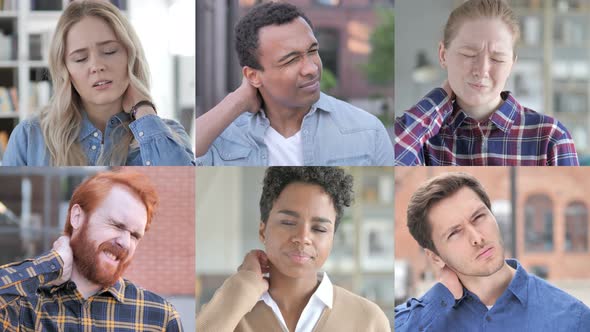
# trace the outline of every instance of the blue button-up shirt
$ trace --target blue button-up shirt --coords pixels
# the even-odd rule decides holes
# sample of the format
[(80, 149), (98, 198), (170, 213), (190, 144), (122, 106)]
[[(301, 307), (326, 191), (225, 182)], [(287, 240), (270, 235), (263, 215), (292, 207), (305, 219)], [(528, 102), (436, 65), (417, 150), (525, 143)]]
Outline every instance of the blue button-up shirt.
[(517, 270), (509, 285), (490, 310), (479, 299), (475, 294), (464, 288), (464, 296), (456, 301), (450, 291), (443, 284), (438, 283), (419, 299), (413, 298), (395, 309), (395, 332), (414, 331), (464, 331), (468, 332), (485, 331), (494, 331), (503, 332), (507, 331), (530, 332), (546, 331), (557, 332), (585, 332), (590, 331), (590, 309), (580, 301), (536, 276), (528, 274), (522, 266), (515, 260), (507, 260), (508, 264)]
[[(139, 148), (129, 150), (126, 166), (173, 166), (194, 165), (194, 157), (189, 138), (183, 127), (177, 121), (163, 119), (155, 115), (146, 115), (130, 123), (129, 127), (135, 139), (139, 144)], [(20, 122), (12, 132), (3, 160), (3, 166), (50, 166), (50, 154), (46, 147), (38, 118), (32, 118)], [(92, 124), (84, 112), (79, 137), (79, 142), (86, 155), (89, 167), (97, 165), (100, 154), (109, 152), (113, 147), (114, 143), (121, 139), (122, 130), (113, 130), (125, 121), (129, 121), (129, 114), (121, 112), (110, 118), (106, 126), (104, 134)], [(173, 137), (172, 132), (176, 133), (178, 138)]]
[[(301, 127), (301, 136), (304, 165), (328, 166), (332, 165), (353, 166), (393, 166), (394, 159), (392, 142), (380, 120), (373, 115), (356, 107), (325, 94), (321, 93), (320, 99), (313, 105), (311, 110), (303, 119)], [(265, 133), (271, 124), (262, 111), (255, 114), (247, 112), (239, 116), (212, 144), (207, 153), (197, 159), (197, 165), (202, 166), (222, 165), (235, 166), (269, 166), (269, 152), (264, 140)]]

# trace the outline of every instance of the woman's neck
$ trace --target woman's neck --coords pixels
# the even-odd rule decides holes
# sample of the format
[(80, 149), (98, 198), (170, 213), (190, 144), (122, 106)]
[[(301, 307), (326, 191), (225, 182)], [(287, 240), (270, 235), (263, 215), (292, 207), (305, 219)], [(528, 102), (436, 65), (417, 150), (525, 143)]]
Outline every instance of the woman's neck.
[(485, 122), (500, 106), (504, 101), (499, 95), (497, 98), (485, 104), (472, 106), (465, 103), (461, 98), (457, 97), (457, 103), (462, 110), (470, 117), (474, 119), (479, 122)]
[(278, 306), (289, 330), (294, 330), (303, 311), (319, 284), (316, 273), (301, 277), (293, 278), (280, 273), (278, 270), (271, 268), (269, 287), (269, 292), (272, 298)]
[(122, 101), (123, 100), (119, 99), (111, 103), (98, 105), (87, 103), (83, 103), (84, 110), (87, 114), (90, 121), (95, 127), (104, 133), (105, 131), (106, 125), (110, 118), (116, 114), (122, 111)]

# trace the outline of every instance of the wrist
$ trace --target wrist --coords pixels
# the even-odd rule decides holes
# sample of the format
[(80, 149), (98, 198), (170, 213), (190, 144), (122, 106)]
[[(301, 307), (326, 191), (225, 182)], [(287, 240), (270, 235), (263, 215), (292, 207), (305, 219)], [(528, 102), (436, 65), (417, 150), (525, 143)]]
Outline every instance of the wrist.
[(157, 114), (157, 112), (154, 105), (151, 101), (147, 100), (142, 100), (136, 103), (132, 107), (129, 112), (132, 119), (136, 120), (144, 116), (152, 114)]
[(138, 107), (136, 112), (135, 114), (135, 118), (136, 120), (144, 116), (149, 115), (157, 115), (157, 112), (152, 107), (148, 106), (140, 106), (142, 107)]

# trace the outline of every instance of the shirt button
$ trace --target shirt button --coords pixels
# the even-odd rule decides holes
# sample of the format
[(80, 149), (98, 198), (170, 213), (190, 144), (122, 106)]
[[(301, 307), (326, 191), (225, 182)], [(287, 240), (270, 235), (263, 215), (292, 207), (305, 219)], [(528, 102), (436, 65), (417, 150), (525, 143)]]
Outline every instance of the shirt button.
[(142, 130), (140, 133), (139, 131), (139, 136), (142, 137), (144, 136), (144, 132)]
[(52, 266), (50, 266), (52, 270), (55, 270), (56, 268), (57, 267), (53, 264), (50, 265)]
[(486, 316), (486, 321), (490, 322), (491, 321), (491, 317), (490, 316)]
[(307, 135), (309, 131), (306, 129), (303, 131), (303, 134)]
[(98, 137), (98, 132), (94, 132), (93, 136), (96, 137)]
[(151, 164), (151, 160), (150, 162), (149, 160), (145, 162), (145, 165), (150, 166)]
[(94, 150), (98, 149), (97, 148), (96, 145), (92, 145), (91, 149)]
[(114, 120), (110, 120), (110, 124), (114, 126), (116, 123), (117, 122), (113, 119)]
[(266, 155), (264, 153), (262, 156), (262, 159), (266, 159)]
[(440, 304), (442, 307), (446, 307), (446, 303), (443, 299)]

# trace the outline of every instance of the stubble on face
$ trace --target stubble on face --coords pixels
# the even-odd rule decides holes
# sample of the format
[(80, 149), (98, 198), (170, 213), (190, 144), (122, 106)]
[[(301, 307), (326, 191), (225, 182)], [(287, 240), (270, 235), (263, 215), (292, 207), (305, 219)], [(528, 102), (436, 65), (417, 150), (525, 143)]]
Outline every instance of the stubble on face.
[[(436, 250), (435, 254), (452, 270), (459, 276), (472, 277), (487, 277), (499, 271), (504, 264), (505, 256), (504, 245), (497, 222), (493, 214), (484, 204), (474, 191), (469, 188), (465, 187), (433, 206), (429, 214), (429, 220), (438, 220), (437, 224), (433, 226), (434, 243)], [(459, 230), (452, 236), (453, 229)], [(477, 231), (477, 235), (472, 234)]]
[[(78, 235), (72, 238), (70, 243), (73, 253), (75, 265), (80, 273), (88, 280), (104, 288), (114, 285), (121, 277), (131, 262), (129, 258), (129, 251), (125, 249), (113, 242), (104, 242), (96, 247), (94, 242), (89, 239), (88, 219), (86, 220), (81, 227)], [(106, 252), (117, 258), (117, 264), (115, 268), (101, 261), (100, 255)]]

